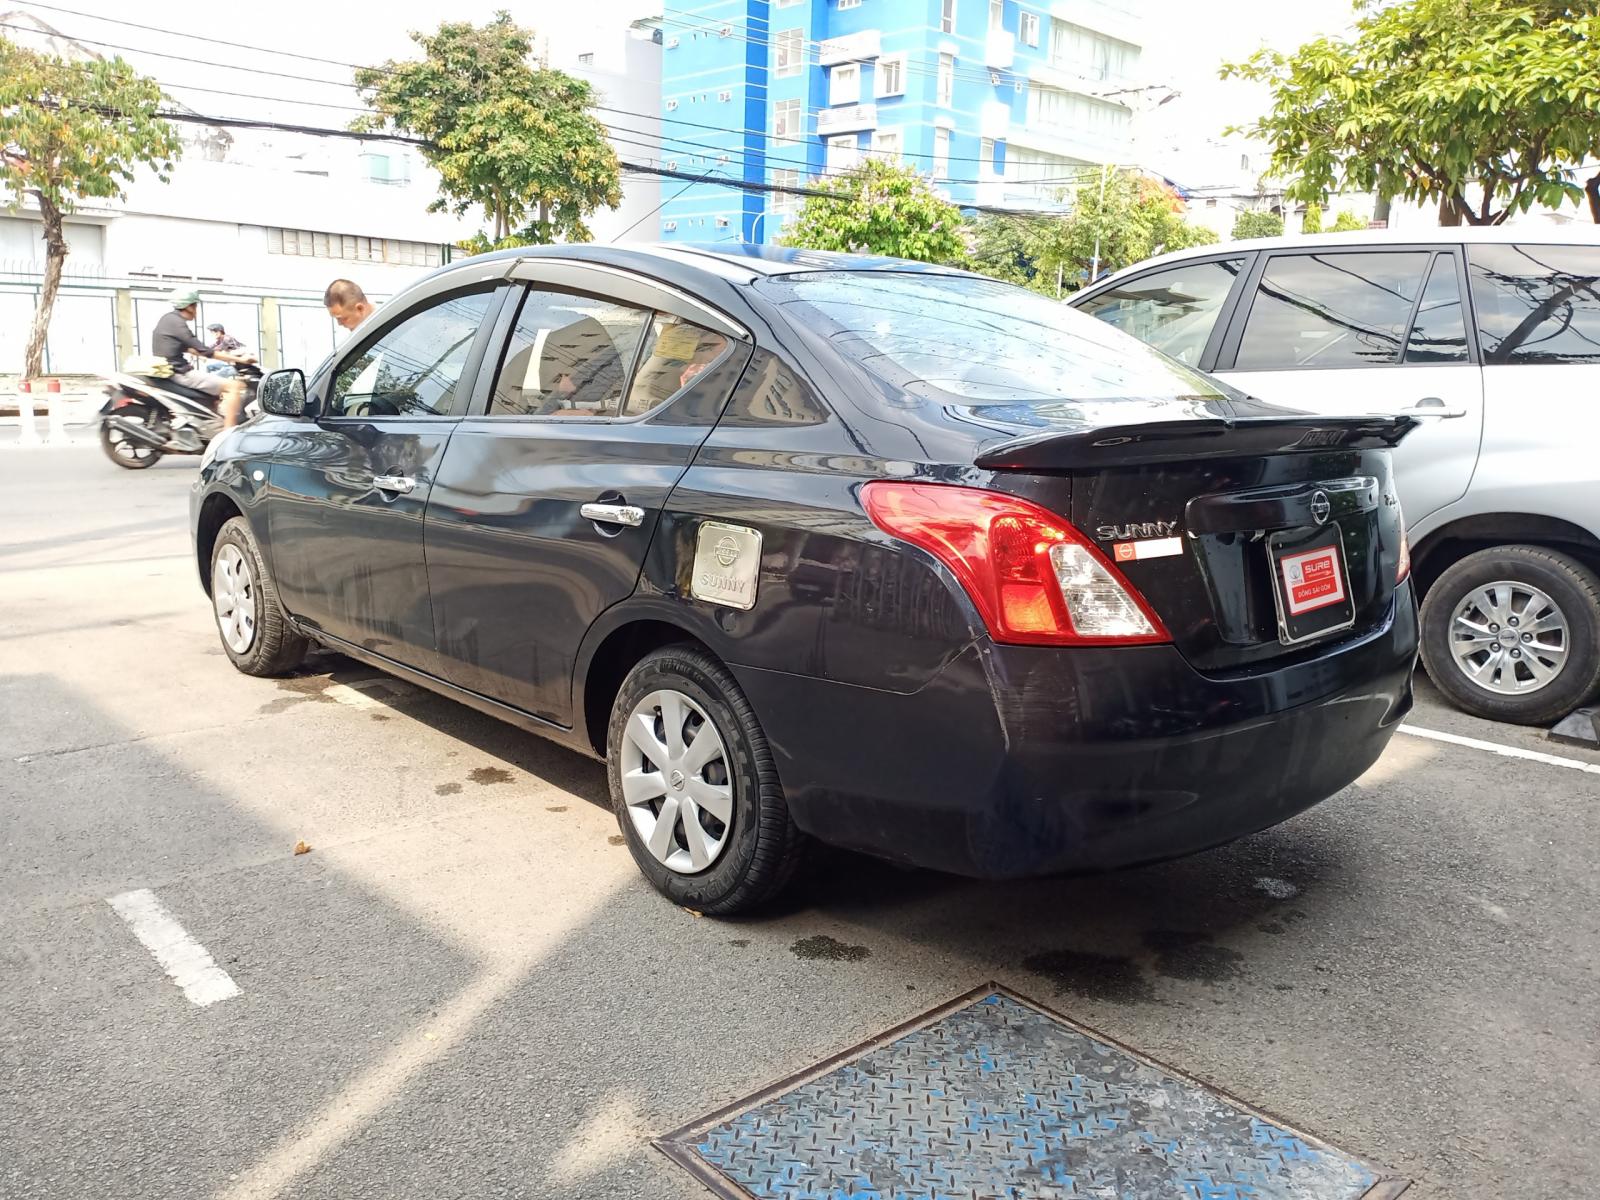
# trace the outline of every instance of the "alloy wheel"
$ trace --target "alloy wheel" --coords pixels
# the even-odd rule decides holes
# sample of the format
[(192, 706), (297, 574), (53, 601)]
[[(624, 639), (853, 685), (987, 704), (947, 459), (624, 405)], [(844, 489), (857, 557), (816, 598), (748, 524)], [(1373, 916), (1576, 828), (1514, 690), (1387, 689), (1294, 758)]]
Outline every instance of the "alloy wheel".
[(714, 864), (728, 843), (733, 819), (733, 787), (725, 741), (704, 709), (686, 694), (673, 690), (658, 690), (643, 697), (627, 717), (620, 748), (620, 773), (624, 802), (633, 827), (653, 857), (669, 869), (680, 874), (699, 873)]
[[(108, 427), (106, 433), (107, 442), (114, 456), (125, 461), (140, 463), (159, 453), (154, 448), (129, 436), (123, 431), (114, 427)], [(122, 419), (144, 424), (143, 420), (136, 416), (127, 416)]]
[(221, 634), (228, 647), (236, 654), (246, 654), (254, 642), (256, 630), (256, 589), (250, 565), (238, 546), (230, 542), (223, 545), (218, 553), (213, 570), (212, 587), (215, 611)]
[(1525, 582), (1501, 580), (1473, 589), (1457, 604), (1451, 619), (1448, 644), (1457, 666), (1471, 683), (1494, 694), (1516, 696), (1535, 692), (1554, 681), (1566, 665), (1571, 644), (1571, 632), (1564, 612), (1545, 592)]

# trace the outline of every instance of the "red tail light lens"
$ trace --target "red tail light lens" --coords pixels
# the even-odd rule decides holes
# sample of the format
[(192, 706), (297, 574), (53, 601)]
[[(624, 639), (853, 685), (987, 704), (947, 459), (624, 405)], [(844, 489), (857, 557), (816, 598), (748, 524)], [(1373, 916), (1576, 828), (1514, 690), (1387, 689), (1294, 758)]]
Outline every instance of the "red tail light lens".
[(994, 640), (1005, 643), (1052, 645), (1149, 644), (1171, 639), (1151, 607), (1091, 543), (1065, 519), (1027, 501), (986, 490), (947, 485), (875, 481), (863, 487), (862, 502), (869, 517), (881, 530), (932, 553), (952, 571), (972, 600)]

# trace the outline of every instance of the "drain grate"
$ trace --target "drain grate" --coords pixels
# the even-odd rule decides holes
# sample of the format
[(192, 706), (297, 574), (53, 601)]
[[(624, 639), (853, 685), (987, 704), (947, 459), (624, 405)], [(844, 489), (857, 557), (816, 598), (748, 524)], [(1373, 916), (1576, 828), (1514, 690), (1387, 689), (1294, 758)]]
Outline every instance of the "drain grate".
[(1392, 1200), (1407, 1183), (1060, 1017), (1003, 988), (987, 986), (659, 1140), (659, 1147), (722, 1196), (740, 1200), (1271, 1200)]

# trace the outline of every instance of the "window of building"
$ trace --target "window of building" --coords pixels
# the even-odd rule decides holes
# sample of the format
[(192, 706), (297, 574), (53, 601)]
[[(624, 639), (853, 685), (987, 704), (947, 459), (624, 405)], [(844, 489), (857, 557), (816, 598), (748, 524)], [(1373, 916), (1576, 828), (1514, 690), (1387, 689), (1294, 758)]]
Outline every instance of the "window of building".
[(940, 54), (937, 71), (937, 101), (939, 105), (949, 107), (953, 101), (954, 69), (954, 57), (949, 54)]
[(880, 129), (875, 132), (873, 142), (874, 151), (879, 157), (892, 160), (900, 160), (903, 144), (902, 130), (898, 129)]
[(1019, 35), (1024, 44), (1031, 47), (1038, 47), (1040, 38), (1040, 26), (1038, 14), (1027, 12), (1021, 12), (1019, 20)]
[(1421, 251), (1374, 251), (1276, 255), (1268, 262), (1247, 318), (1235, 364), (1240, 371), (1309, 368), (1330, 369), (1397, 362), (1430, 255)]
[(941, 0), (941, 32), (948, 34), (954, 34), (956, 27), (956, 0)]
[(804, 134), (802, 103), (799, 99), (791, 99), (776, 102), (774, 109), (774, 136), (781, 139), (800, 140)]
[(1518, 244), (1473, 246), (1469, 249), (1470, 279), (1485, 364), (1600, 364), (1600, 248), (1591, 247)]
[(1462, 301), (1455, 255), (1441, 252), (1436, 256), (1408, 337), (1404, 361), (1410, 363), (1466, 363), (1468, 356)]
[(496, 383), (489, 412), (491, 416), (538, 417), (615, 417), (631, 365), (650, 316), (646, 311), (581, 295), (531, 288), (524, 297)]
[(628, 417), (640, 416), (666, 403), (691, 386), (694, 380), (715, 365), (729, 349), (731, 343), (725, 336), (669, 314), (657, 313), (653, 319), (645, 351), (628, 391), (621, 415)]
[(594, 59), (594, 54), (592, 53), (582, 53), (578, 55), (578, 60), (579, 65), (593, 65)]
[(1129, 128), (1130, 116), (1128, 110), (1114, 103), (1062, 89), (1034, 84), (1029, 87), (1028, 122), (1030, 127), (1072, 136), (1090, 135), (1099, 139), (1114, 139), (1124, 136)]
[(1007, 145), (1002, 173), (1007, 183), (1007, 192), (1033, 196), (1041, 201), (1056, 202), (1088, 172), (1099, 169), (1085, 161), (1014, 145)]
[(860, 65), (856, 63), (842, 63), (829, 68), (829, 105), (852, 104), (860, 100)]
[(989, 0), (988, 15), (988, 27), (990, 32), (999, 32), (1003, 30), (1004, 0)]
[(934, 131), (933, 170), (933, 178), (942, 180), (949, 178), (949, 164), (951, 140), (951, 130), (940, 128)]
[(825, 159), (825, 169), (830, 174), (838, 174), (849, 170), (858, 165), (861, 159), (857, 135), (853, 133), (828, 138), (826, 142)]
[(413, 313), (389, 328), (374, 342), (343, 365), (329, 392), (327, 416), (386, 417), (450, 413), (454, 400), (454, 392), (492, 296), (488, 291), (445, 299)]
[(435, 244), (269, 227), (266, 231), (268, 253), (420, 267), (436, 266), (445, 261), (442, 247)]
[(991, 138), (981, 138), (980, 143), (980, 148), (978, 168), (980, 177), (985, 177), (994, 175), (995, 140)]
[(1081, 306), (1082, 310), (1191, 366), (1197, 364), (1221, 310), (1245, 260), (1234, 258), (1220, 261), (1188, 264), (1142, 276), (1098, 295)]
[(1050, 58), (1053, 66), (1093, 80), (1104, 80), (1122, 77), (1130, 73), (1138, 50), (1132, 45), (1060, 19), (1051, 18)]
[(781, 8), (796, 7), (804, 1), (802, 0), (776, 0), (775, 7)]
[[(773, 192), (771, 196), (770, 208), (772, 213), (781, 217), (786, 217), (799, 211), (802, 199), (799, 195), (783, 192)], [(774, 169), (771, 174), (771, 182), (776, 187), (799, 189), (801, 183), (801, 172), (797, 169)]]
[(779, 77), (792, 77), (800, 74), (804, 61), (802, 30), (798, 28), (779, 31), (774, 38), (776, 56), (774, 74)]
[(837, 0), (837, 8), (840, 10), (846, 10), (860, 7), (862, 0)]
[(901, 95), (904, 90), (904, 56), (879, 58), (875, 70), (875, 88), (877, 96), (882, 97)]

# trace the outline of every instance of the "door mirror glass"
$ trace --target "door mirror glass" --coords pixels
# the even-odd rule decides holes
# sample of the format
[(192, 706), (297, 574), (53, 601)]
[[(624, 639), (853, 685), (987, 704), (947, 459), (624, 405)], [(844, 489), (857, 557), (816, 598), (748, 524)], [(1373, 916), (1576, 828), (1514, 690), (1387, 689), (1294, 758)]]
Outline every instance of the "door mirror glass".
[(303, 372), (298, 369), (285, 369), (271, 372), (263, 378), (258, 386), (258, 401), (262, 410), (270, 414), (293, 417), (303, 416), (306, 408), (306, 384)]

